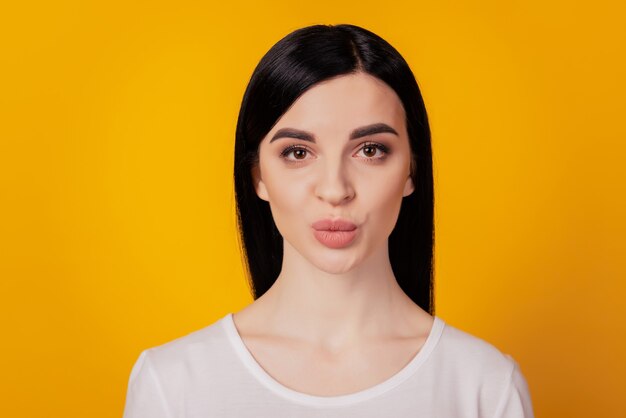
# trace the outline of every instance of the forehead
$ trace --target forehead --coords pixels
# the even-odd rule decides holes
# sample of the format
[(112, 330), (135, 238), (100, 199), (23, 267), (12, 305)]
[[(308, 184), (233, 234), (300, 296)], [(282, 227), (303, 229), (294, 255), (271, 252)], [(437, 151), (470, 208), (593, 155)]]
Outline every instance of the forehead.
[(401, 101), (397, 95), (388, 85), (378, 78), (362, 73), (341, 76), (321, 82), (313, 86), (300, 96), (278, 121), (270, 133), (283, 127), (287, 127), (311, 130), (317, 134), (344, 134), (356, 127), (376, 123), (386, 123), (396, 128), (399, 132), (404, 130), (405, 113)]

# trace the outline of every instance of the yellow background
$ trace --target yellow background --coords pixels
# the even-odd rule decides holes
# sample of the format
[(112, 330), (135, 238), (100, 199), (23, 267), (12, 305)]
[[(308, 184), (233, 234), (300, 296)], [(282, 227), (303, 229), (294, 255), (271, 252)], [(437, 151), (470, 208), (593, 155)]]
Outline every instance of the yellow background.
[(515, 357), (528, 381), (537, 417), (618, 417), (623, 411), (626, 341), (625, 194), (625, 55), (624, 8), (617, 2), (482, 2), (413, 1), (402, 2), (358, 1), (228, 3), (229, 7), (201, 1), (5, 2), (0, 15), (0, 235), (1, 415), (8, 417), (121, 417), (129, 370), (142, 349), (160, 344), (207, 325), (251, 302), (238, 251), (233, 209), (232, 166), (235, 122), (243, 92), (257, 60), (279, 39), (296, 28), (315, 23), (355, 23), (376, 32), (396, 47), (411, 65), (423, 92), (432, 125), (436, 189), (436, 313), (445, 321), (482, 338)]

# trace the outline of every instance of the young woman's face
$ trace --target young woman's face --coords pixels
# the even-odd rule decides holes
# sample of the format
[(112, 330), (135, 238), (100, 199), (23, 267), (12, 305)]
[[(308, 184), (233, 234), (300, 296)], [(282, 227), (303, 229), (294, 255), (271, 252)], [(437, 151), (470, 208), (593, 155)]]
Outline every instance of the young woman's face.
[[(286, 246), (290, 245), (310, 262), (324, 271), (338, 273), (348, 271), (378, 251), (387, 251), (387, 240), (396, 223), (403, 197), (413, 192), (414, 188), (410, 175), (411, 156), (403, 106), (395, 92), (381, 80), (363, 73), (337, 77), (317, 84), (301, 95), (280, 119), (259, 145), (259, 166), (253, 169), (256, 191), (260, 198), (269, 202), (273, 218)], [(327, 232), (330, 227), (313, 223), (325, 219), (340, 219), (353, 223), (357, 228), (351, 232)]]

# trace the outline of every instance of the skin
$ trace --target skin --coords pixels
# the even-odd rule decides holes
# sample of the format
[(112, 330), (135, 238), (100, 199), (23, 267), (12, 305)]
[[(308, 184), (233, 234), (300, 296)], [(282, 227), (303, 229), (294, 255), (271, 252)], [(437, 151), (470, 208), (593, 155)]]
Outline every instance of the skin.
[[(421, 348), (432, 327), (433, 317), (418, 306), (399, 287), (393, 273), (388, 254), (388, 238), (396, 223), (403, 197), (415, 191), (410, 177), (411, 157), (403, 105), (395, 92), (380, 80), (363, 72), (337, 77), (317, 84), (305, 92), (280, 119), (260, 144), (260, 163), (252, 172), (257, 195), (269, 202), (274, 220), (284, 240), (284, 253), (281, 273), (272, 287), (252, 304), (233, 314), (235, 324), (245, 344), (260, 365), (278, 382), (291, 389), (316, 396), (336, 396), (364, 390), (389, 378), (405, 366)], [(314, 221), (337, 216), (350, 220), (358, 226), (357, 237), (348, 247), (337, 249), (327, 248), (315, 239), (311, 226)], [(348, 137), (354, 129), (376, 123), (385, 123), (399, 134), (383, 132), (352, 140)], [(271, 140), (282, 127), (303, 130), (314, 135), (315, 143), (289, 137)], [(367, 143), (379, 143), (388, 147), (388, 154), (377, 148), (363, 147)], [(307, 150), (293, 150), (281, 158), (281, 152), (291, 144)]]

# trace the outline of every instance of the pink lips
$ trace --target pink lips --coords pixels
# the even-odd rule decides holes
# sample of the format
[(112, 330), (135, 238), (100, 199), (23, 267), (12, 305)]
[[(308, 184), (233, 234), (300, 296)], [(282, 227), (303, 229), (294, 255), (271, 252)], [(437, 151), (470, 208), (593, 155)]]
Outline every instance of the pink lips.
[(314, 235), (319, 242), (330, 248), (341, 248), (346, 246), (352, 242), (356, 235), (357, 226), (351, 222), (340, 219), (335, 220), (325, 219), (316, 222), (312, 224), (314, 231)]

